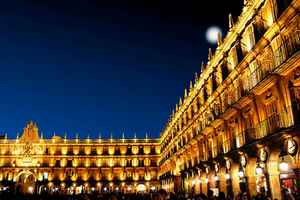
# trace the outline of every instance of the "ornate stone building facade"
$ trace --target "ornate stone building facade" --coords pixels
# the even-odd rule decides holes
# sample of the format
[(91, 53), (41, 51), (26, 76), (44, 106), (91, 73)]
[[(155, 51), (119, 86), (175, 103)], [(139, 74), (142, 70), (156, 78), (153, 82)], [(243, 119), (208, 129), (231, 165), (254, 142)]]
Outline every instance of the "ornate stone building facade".
[(1, 190), (4, 190), (17, 193), (40, 193), (44, 192), (49, 193), (70, 194), (108, 192), (116, 192), (120, 191), (126, 193), (156, 191), (159, 184), (157, 160), (159, 159), (160, 151), (159, 139), (112, 139), (101, 139), (101, 134), (98, 139), (78, 139), (72, 140), (64, 138), (54, 135), (52, 139), (43, 139), (43, 133), (39, 137), (37, 125), (32, 122), (26, 125), (22, 137), (14, 140), (7, 140), (6, 137), (1, 140), (0, 154), (0, 172)]
[(24, 133), (20, 139), (10, 140), (4, 138), (0, 140), (0, 179), (2, 186), (16, 192), (55, 192), (64, 193), (121, 191), (125, 192), (141, 191), (146, 192), (163, 188), (170, 192), (183, 192), (191, 194), (206, 193), (210, 188), (216, 192), (222, 191), (231, 196), (236, 196), (240, 190), (251, 196), (256, 195), (258, 190), (264, 190), (272, 198), (281, 198), (280, 187), (293, 187), (300, 191), (299, 156), (300, 130), (300, 66), (299, 62), (300, 38), (300, 0), (245, 0), (242, 12), (235, 24), (229, 14), (229, 31), (224, 39), (219, 37), (218, 46), (214, 53), (209, 49), (209, 60), (207, 65), (202, 64), (200, 77), (196, 74), (194, 83), (191, 82), (189, 91), (185, 91), (184, 99), (180, 99), (169, 119), (159, 139), (100, 139), (70, 140), (55, 136), (51, 139), (44, 139), (38, 135), (38, 128), (32, 122), (24, 128)]
[(182, 191), (191, 194), (206, 193), (210, 189), (214, 190), (216, 195), (220, 190), (231, 196), (237, 196), (240, 190), (247, 193), (250, 197), (257, 194), (257, 190), (263, 190), (272, 198), (281, 199), (280, 187), (293, 187), (300, 190), (299, 163), (299, 154), (298, 145), (300, 141), (299, 117), (300, 79), (300, 58), (299, 54), (300, 44), (300, 14), (300, 1), (284, 0), (245, 0), (242, 12), (235, 24), (229, 14), (229, 31), (223, 40), (219, 37), (218, 46), (214, 53), (209, 49), (207, 65), (202, 64), (200, 77), (196, 76), (194, 85), (191, 81), (189, 91), (185, 91), (184, 100), (180, 99), (161, 135), (161, 154), (159, 164), (161, 172), (160, 178), (163, 188), (171, 192)]

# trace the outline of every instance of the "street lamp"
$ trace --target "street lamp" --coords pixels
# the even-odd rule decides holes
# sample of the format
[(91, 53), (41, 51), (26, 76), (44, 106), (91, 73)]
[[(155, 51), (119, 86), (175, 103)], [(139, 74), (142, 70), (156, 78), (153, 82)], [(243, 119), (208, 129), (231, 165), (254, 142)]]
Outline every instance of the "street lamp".
[(256, 174), (260, 175), (260, 173), (261, 175), (263, 170), (259, 163), (257, 163), (256, 170)]
[(225, 174), (225, 179), (228, 179), (226, 180), (230, 179), (230, 175), (227, 171)]
[(206, 184), (207, 183), (209, 182), (209, 178), (207, 176), (205, 179)]
[(216, 181), (218, 181), (218, 176), (216, 174), (214, 177), (215, 182)]
[(239, 167), (238, 175), (241, 179), (242, 178), (244, 177), (244, 173), (243, 168), (242, 166)]
[(263, 170), (263, 168), (262, 168), (260, 163), (260, 159), (258, 157), (257, 161), (257, 165), (255, 171), (257, 172), (255, 173), (259, 175), (262, 174)]
[(286, 151), (282, 150), (279, 156), (280, 157), (282, 157), (282, 160), (279, 165), (281, 170), (284, 171), (286, 171), (288, 168), (288, 163), (284, 160), (284, 156), (287, 156), (288, 155)]

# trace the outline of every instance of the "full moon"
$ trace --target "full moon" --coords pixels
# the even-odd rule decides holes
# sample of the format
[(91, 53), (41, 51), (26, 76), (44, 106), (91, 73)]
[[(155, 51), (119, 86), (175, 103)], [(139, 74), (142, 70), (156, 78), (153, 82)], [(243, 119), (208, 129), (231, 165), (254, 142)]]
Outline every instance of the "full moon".
[(206, 38), (208, 42), (212, 44), (216, 44), (218, 41), (218, 34), (219, 32), (222, 38), (222, 31), (219, 27), (215, 26), (211, 26), (213, 27), (209, 27), (206, 32)]

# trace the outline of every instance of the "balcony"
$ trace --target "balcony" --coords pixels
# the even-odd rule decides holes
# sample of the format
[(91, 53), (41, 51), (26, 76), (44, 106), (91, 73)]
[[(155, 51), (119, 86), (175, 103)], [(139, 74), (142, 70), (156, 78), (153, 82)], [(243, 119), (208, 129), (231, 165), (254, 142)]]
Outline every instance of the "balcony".
[(273, 114), (264, 120), (256, 124), (242, 132), (237, 134), (233, 136), (233, 149), (239, 148), (247, 144), (249, 144), (256, 141), (275, 133), (281, 131), (294, 125), (300, 123), (300, 115), (299, 104), (295, 105), (293, 105), (278, 112)]

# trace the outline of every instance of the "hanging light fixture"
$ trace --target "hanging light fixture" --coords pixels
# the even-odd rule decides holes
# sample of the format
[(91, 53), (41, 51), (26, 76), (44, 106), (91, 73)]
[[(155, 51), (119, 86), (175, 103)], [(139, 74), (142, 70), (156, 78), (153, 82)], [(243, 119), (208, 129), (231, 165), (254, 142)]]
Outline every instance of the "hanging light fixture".
[(210, 182), (209, 181), (208, 177), (206, 177), (205, 180), (206, 183)]
[(263, 169), (260, 164), (260, 160), (258, 157), (257, 161), (257, 165), (255, 170), (257, 175), (258, 175), (262, 174), (263, 170)]
[(225, 174), (225, 179), (228, 179), (226, 180), (230, 179), (230, 175), (227, 171)]
[(243, 168), (242, 166), (239, 167), (238, 175), (241, 179), (242, 178), (244, 177), (244, 173)]
[(230, 179), (230, 174), (228, 173), (229, 169), (227, 167), (226, 169), (225, 178), (226, 180)]
[(280, 168), (282, 171), (286, 171), (288, 169), (288, 165), (286, 161), (285, 162), (283, 155), (282, 157), (282, 161), (280, 163)]
[(262, 168), (259, 163), (258, 165), (257, 163), (256, 170), (256, 174), (260, 175), (261, 174), (262, 174), (263, 169)]
[(286, 171), (288, 168), (288, 163), (284, 160), (284, 156), (288, 155), (286, 151), (282, 150), (279, 156), (280, 157), (282, 157), (282, 160), (279, 165), (281, 170), (284, 171)]
[(202, 183), (201, 182), (201, 179), (199, 177), (198, 179), (198, 184)]
[(218, 176), (216, 174), (214, 177), (215, 182), (216, 181), (218, 181)]

